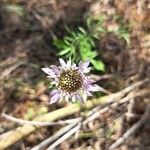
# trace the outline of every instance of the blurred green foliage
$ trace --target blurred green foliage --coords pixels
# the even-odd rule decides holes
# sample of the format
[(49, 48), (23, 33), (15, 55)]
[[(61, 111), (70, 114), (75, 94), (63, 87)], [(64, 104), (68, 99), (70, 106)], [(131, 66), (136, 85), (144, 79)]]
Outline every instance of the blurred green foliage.
[[(127, 43), (128, 45), (130, 42), (130, 35), (128, 31), (128, 27), (126, 25), (120, 24), (116, 30), (110, 31), (108, 31), (104, 26), (103, 28), (103, 24), (106, 19), (106, 17), (104, 16), (100, 16), (102, 17), (96, 18), (88, 17), (86, 20), (85, 27), (78, 27), (77, 31), (73, 31), (71, 30), (67, 27), (66, 29), (68, 33), (68, 35), (64, 36), (63, 39), (59, 39), (58, 37), (54, 36), (54, 40), (53, 42), (54, 44), (57, 48), (59, 50), (58, 55), (67, 59), (71, 59), (70, 58), (75, 62), (77, 63), (81, 60), (85, 61), (86, 60), (90, 60), (94, 70), (105, 71), (105, 66), (104, 64), (98, 55), (98, 51), (96, 49), (96, 42), (101, 39), (101, 35), (103, 35), (109, 32), (113, 32), (118, 35), (119, 38), (123, 38)], [(115, 18), (114, 16), (114, 19), (118, 19), (117, 17)]]
[(8, 4), (5, 6), (5, 10), (6, 10), (11, 13), (15, 13), (20, 16), (21, 16), (21, 17), (25, 15), (25, 10), (23, 6), (15, 4)]
[(124, 39), (126, 41), (127, 45), (130, 45), (130, 33), (128, 31), (128, 26), (119, 26), (119, 27), (116, 31), (116, 32), (119, 36), (119, 37)]
[(113, 18), (119, 25), (117, 29), (111, 32), (115, 32), (119, 37), (120, 38), (122, 38), (126, 41), (127, 45), (130, 45), (130, 32), (129, 32), (131, 29), (131, 25), (129, 24), (124, 23), (124, 19), (120, 16), (115, 15)]
[(85, 60), (90, 60), (92, 65), (94, 66), (92, 67), (96, 70), (104, 71), (105, 69), (105, 68), (104, 64), (100, 58), (98, 58), (98, 54), (96, 50), (96, 46), (95, 44), (96, 40), (101, 33), (105, 32), (105, 29), (101, 26), (100, 25), (102, 22), (102, 18), (101, 18), (98, 20), (97, 21), (91, 18), (88, 18), (86, 22), (86, 28), (80, 27), (79, 26), (77, 31), (73, 31), (68, 28), (65, 29), (68, 31), (69, 35), (65, 36), (64, 37), (62, 40), (56, 37), (54, 37), (54, 44), (59, 50), (58, 56), (63, 56), (67, 59), (71, 58), (74, 62), (78, 63), (80, 60), (87, 61)]

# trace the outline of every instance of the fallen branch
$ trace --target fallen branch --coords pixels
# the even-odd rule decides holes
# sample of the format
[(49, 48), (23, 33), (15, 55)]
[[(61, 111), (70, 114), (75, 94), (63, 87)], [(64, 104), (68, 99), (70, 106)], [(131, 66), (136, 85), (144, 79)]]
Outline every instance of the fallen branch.
[[(129, 103), (127, 107), (127, 111), (129, 115), (130, 114), (132, 114), (135, 104), (135, 99), (133, 98), (131, 98)], [(128, 116), (126, 114), (126, 118), (129, 123), (131, 120), (131, 116), (130, 118), (128, 114)]]
[(101, 76), (99, 75), (91, 74), (90, 77), (96, 81), (104, 80), (114, 78), (116, 76), (112, 74), (108, 74), (102, 75)]
[(129, 113), (125, 113), (125, 117), (126, 116), (129, 118), (140, 118), (142, 116), (139, 114)]
[(30, 150), (42, 150), (49, 144), (54, 141), (67, 132), (71, 129), (78, 123), (81, 121), (79, 120), (75, 122), (64, 127), (57, 132), (57, 133), (50, 137), (44, 140), (44, 141), (37, 145), (33, 148)]
[[(61, 137), (53, 143), (46, 149), (48, 150), (52, 150), (66, 140), (71, 136), (77, 132), (78, 131), (79, 131), (82, 125), (85, 121), (82, 122), (83, 119), (81, 117), (80, 119), (77, 124), (77, 125), (73, 127), (73, 128), (69, 130)], [(99, 106), (96, 107), (92, 109), (94, 110), (92, 110), (87, 113), (87, 117), (89, 117), (99, 109)], [(38, 148), (37, 150), (39, 150)]]
[[(138, 87), (149, 81), (150, 80), (146, 79), (135, 83), (119, 92), (113, 94), (88, 101), (87, 102), (85, 105), (81, 105), (73, 104), (60, 109), (54, 111), (40, 116), (35, 118), (34, 121), (43, 121), (50, 122), (54, 121), (58, 119), (60, 119), (73, 114), (82, 110), (86, 109), (90, 109), (94, 107), (95, 106), (102, 104), (106, 104), (114, 101), (118, 99), (120, 99), (132, 90), (133, 90)], [(2, 150), (7, 148), (23, 138), (24, 138), (30, 134), (35, 131), (41, 127), (26, 124), (26, 125), (17, 128), (13, 130), (12, 131), (9, 135), (9, 136), (4, 138), (0, 140), (0, 149)]]
[[(65, 134), (52, 144), (51, 144), (47, 150), (53, 150), (53, 149), (64, 141), (66, 140), (72, 135), (79, 131), (79, 130), (82, 124), (83, 125), (89, 124), (87, 123), (95, 119), (101, 114), (108, 111), (109, 109), (118, 107), (118, 105), (122, 104), (130, 100), (130, 98), (141, 96), (142, 96), (148, 93), (148, 91), (146, 90), (142, 90), (142, 91), (132, 94), (128, 94), (130, 95), (122, 99), (118, 102), (115, 102), (113, 103), (109, 106), (107, 106), (101, 109), (100, 107), (97, 107), (92, 110), (93, 111), (88, 112), (87, 117), (83, 122), (81, 122), (82, 120), (80, 122), (80, 123), (70, 130), (67, 130), (69, 131)], [(38, 150), (42, 150), (40, 149), (35, 149)]]
[(12, 134), (12, 131), (8, 131), (6, 132), (5, 132), (1, 134), (0, 135), (0, 140), (4, 138), (9, 136), (10, 134), (11, 132)]
[(81, 123), (79, 123), (79, 124), (65, 134), (55, 142), (50, 146), (48, 146), (50, 147), (46, 149), (48, 150), (52, 150), (57, 146), (67, 139), (81, 128)]
[(0, 80), (2, 80), (6, 77), (10, 75), (10, 73), (22, 65), (27, 63), (28, 60), (23, 60), (25, 61), (19, 61), (8, 68), (1, 73)]
[(139, 121), (132, 126), (127, 132), (114, 143), (110, 146), (109, 150), (113, 150), (117, 148), (118, 147), (123, 143), (133, 134), (141, 127), (143, 126), (141, 125), (145, 125), (144, 124), (150, 116), (149, 117), (150, 113), (150, 105), (148, 105), (146, 110), (144, 114)]
[[(110, 96), (105, 96), (98, 99), (93, 99), (95, 100), (89, 101), (86, 104), (86, 105), (81, 106), (76, 104), (70, 105), (60, 109), (54, 111), (40, 116), (34, 119), (34, 121), (38, 121), (42, 122), (43, 121), (50, 122), (54, 121), (58, 119), (60, 119), (73, 114), (80, 111), (81, 110), (87, 108), (85, 109), (89, 109), (97, 105), (106, 103), (107, 101), (108, 99), (109, 101)], [(0, 140), (0, 150), (6, 149), (7, 148), (23, 138), (24, 138), (30, 134), (35, 131), (39, 128), (40, 128), (39, 126), (35, 126), (27, 124), (21, 127), (18, 127), (11, 132), (8, 137), (4, 137), (4, 138)], [(113, 95), (115, 100), (118, 96), (119, 99), (118, 94), (117, 97), (114, 95)]]
[(54, 122), (48, 122), (42, 121), (44, 122), (35, 121), (31, 121), (19, 119), (11, 116), (4, 113), (2, 113), (2, 117), (6, 119), (7, 120), (18, 123), (19, 124), (24, 125), (25, 124), (39, 126), (50, 126), (59, 125), (63, 125), (72, 123), (77, 119), (71, 119), (65, 120)]
[[(57, 142), (58, 141), (59, 141), (59, 137), (61, 138), (61, 142), (62, 142), (67, 138), (73, 134), (66, 134), (69, 136), (63, 136), (63, 135), (71, 130), (72, 130), (73, 127), (78, 126), (77, 124), (81, 123), (82, 119), (82, 117), (80, 117), (76, 119), (79, 119), (77, 120), (73, 123), (69, 125), (68, 125), (65, 127), (61, 129), (52, 136), (46, 139), (42, 142), (31, 149), (32, 150), (43, 150), (46, 146), (47, 148), (47, 145), (51, 144), (54, 140), (58, 140), (51, 145), (54, 145), (52, 146), (56, 145), (55, 146), (55, 147), (61, 143)], [(90, 116), (97, 111), (100, 107), (98, 106), (94, 108), (87, 113), (87, 116)], [(74, 133), (76, 130), (73, 129)], [(77, 129), (76, 127), (77, 131), (79, 128)], [(55, 143), (56, 143), (58, 144), (54, 144)]]
[(118, 105), (122, 104), (130, 100), (130, 99), (145, 95), (149, 93), (149, 90), (141, 90), (141, 91), (134, 93), (132, 93), (128, 95), (124, 98), (123, 98), (120, 100), (116, 102), (116, 101), (109, 105), (99, 110), (92, 115), (86, 119), (85, 123), (93, 120), (99, 116), (101, 114), (108, 111), (110, 109), (118, 107)]

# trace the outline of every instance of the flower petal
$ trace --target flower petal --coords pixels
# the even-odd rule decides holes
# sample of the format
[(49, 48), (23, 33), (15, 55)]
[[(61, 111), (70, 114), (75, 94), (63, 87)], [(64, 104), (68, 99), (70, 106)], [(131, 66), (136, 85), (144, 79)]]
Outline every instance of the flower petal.
[(85, 90), (88, 96), (92, 96), (92, 94), (87, 90)]
[(59, 75), (60, 73), (60, 71), (58, 67), (54, 65), (49, 66), (52, 68), (56, 75)]
[(69, 61), (67, 63), (67, 69), (71, 68), (71, 60), (69, 58)]
[(77, 97), (75, 93), (72, 97), (72, 102), (75, 103), (77, 99)]
[(87, 99), (87, 94), (84, 90), (82, 94), (82, 99), (83, 101), (81, 102), (86, 103)]
[(78, 68), (74, 62), (71, 67), (71, 69), (75, 70), (78, 69)]
[(76, 94), (76, 100), (78, 100), (82, 103), (84, 103), (84, 101), (82, 97), (81, 98), (80, 94)]
[(59, 102), (61, 102), (63, 99), (64, 98), (63, 95), (62, 90), (60, 94), (60, 98)]
[(91, 68), (89, 67), (87, 68), (82, 70), (83, 73), (89, 73), (91, 70)]
[(57, 94), (55, 93), (59, 93), (61, 92), (57, 89), (55, 89), (50, 92), (50, 96)]
[(68, 102), (69, 102), (70, 95), (67, 93), (65, 95), (65, 101)]
[(48, 68), (42, 68), (43, 71), (51, 77), (56, 76), (54, 71), (52, 69)]
[(53, 81), (52, 78), (50, 84), (52, 85), (56, 85), (56, 87), (59, 83), (59, 82), (58, 78), (53, 78)]
[(65, 62), (63, 59), (59, 58), (60, 65), (63, 67), (61, 68), (65, 68), (67, 64)]
[(96, 82), (96, 81), (90, 78), (87, 78), (87, 82), (90, 84)]
[(100, 91), (101, 88), (99, 88), (101, 87), (95, 84), (93, 85), (91, 85), (87, 86), (87, 90), (90, 91), (94, 91), (92, 92), (96, 91)]
[(90, 63), (90, 61), (88, 60), (84, 62), (80, 61), (79, 64), (79, 70), (82, 71), (85, 69), (87, 69)]
[(50, 99), (50, 104), (52, 104), (59, 100), (60, 98), (60, 94), (56, 93), (58, 94), (54, 94)]
[(88, 89), (90, 85), (91, 87), (92, 85), (91, 84), (95, 82), (95, 81), (91, 79), (91, 78), (87, 76), (88, 77), (84, 77), (84, 81), (83, 86), (84, 89)]

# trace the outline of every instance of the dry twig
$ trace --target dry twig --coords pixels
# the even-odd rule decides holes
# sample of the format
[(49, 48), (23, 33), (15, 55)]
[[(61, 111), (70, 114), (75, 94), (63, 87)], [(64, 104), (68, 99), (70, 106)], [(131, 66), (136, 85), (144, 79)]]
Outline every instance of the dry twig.
[(48, 150), (52, 150), (57, 146), (67, 139), (81, 128), (81, 123), (77, 123), (79, 124), (73, 128), (65, 134), (55, 142), (46, 149)]
[(101, 113), (103, 113), (107, 111), (111, 108), (113, 108), (111, 107), (115, 108), (120, 104), (127, 102), (129, 100), (131, 99), (129, 98), (141, 96), (147, 94), (148, 92), (147, 90), (143, 90), (143, 91), (135, 93), (136, 94), (129, 94), (129, 96), (124, 98), (120, 101), (119, 102), (115, 102), (109, 106), (104, 107), (104, 108), (99, 110), (98, 112), (98, 110), (100, 107), (99, 108), (97, 107), (92, 110), (94, 111), (90, 111), (87, 115), (87, 119), (82, 122), (80, 121), (81, 122), (77, 124), (79, 125), (76, 125), (73, 129), (69, 130), (68, 131), (66, 134), (61, 137), (51, 145), (49, 147), (47, 150), (52, 150), (57, 146), (67, 139), (72, 135), (76, 133), (81, 127), (81, 125), (84, 125), (89, 124), (87, 123), (93, 120), (98, 117)]
[[(81, 106), (75, 104), (71, 105), (65, 107), (54, 111), (40, 116), (35, 118), (34, 121), (42, 121), (51, 122), (55, 120), (60, 119), (67, 116), (71, 115), (82, 110), (83, 109), (89, 109), (100, 104), (107, 104), (116, 100), (120, 99), (128, 93), (136, 88), (149, 81), (150, 80), (146, 79), (135, 83), (119, 92), (113, 94), (88, 101), (87, 102), (85, 105), (81, 105)], [(9, 136), (4, 138), (0, 140), (0, 149), (2, 150), (7, 148), (18, 141), (27, 136), (38, 129), (40, 127), (31, 125), (26, 124), (26, 125), (17, 128), (12, 131), (9, 135)]]
[[(70, 136), (80, 129), (79, 127), (76, 127), (80, 125), (75, 125), (81, 123), (82, 119), (80, 116), (80, 119), (79, 117), (77, 121), (72, 124), (69, 125), (63, 128), (54, 135), (48, 138), (42, 142), (38, 145), (31, 149), (32, 150), (42, 150), (43, 146), (45, 149), (45, 147), (55, 140), (57, 140), (57, 141), (53, 143), (50, 147), (52, 148), (53, 146), (53, 148), (59, 145), (60, 143), (59, 141), (63, 142), (65, 140)], [(86, 116), (89, 116), (96, 112), (100, 107), (101, 106), (98, 106), (94, 108), (86, 114), (88, 115)], [(72, 133), (70, 134), (68, 134), (66, 133), (71, 131), (69, 130), (74, 130), (70, 132)], [(62, 138), (61, 139), (60, 141), (59, 137)], [(61, 135), (65, 134), (64, 136)], [(61, 137), (60, 136), (63, 136)]]
[[(130, 102), (129, 102), (127, 110), (129, 114), (133, 113), (133, 109), (135, 104), (135, 102), (134, 98), (130, 99)], [(127, 120), (130, 121), (131, 119), (132, 118), (127, 116)]]
[(57, 132), (57, 133), (50, 137), (45, 140), (39, 144), (37, 145), (33, 148), (30, 150), (42, 150), (49, 144), (54, 141), (67, 132), (71, 129), (78, 123), (81, 121), (79, 120), (77, 121), (75, 121), (75, 122), (64, 127)]
[(6, 119), (7, 120), (14, 122), (15, 122), (22, 125), (26, 124), (38, 126), (48, 126), (59, 125), (63, 125), (72, 123), (77, 120), (78, 120), (78, 118), (74, 119), (70, 119), (61, 121), (53, 122), (45, 122), (31, 121), (24, 120), (13, 117), (4, 113), (2, 113), (2, 117)]
[(129, 118), (140, 118), (142, 116), (139, 114), (129, 113), (125, 113), (125, 117), (126, 116)]
[(146, 94), (150, 92), (147, 90), (141, 90), (140, 92), (134, 93), (131, 94), (131, 93), (127, 96), (124, 98), (123, 98), (117, 102), (112, 103), (112, 104), (107, 106), (102, 109), (99, 110), (89, 117), (87, 119), (85, 122), (88, 122), (93, 120), (98, 117), (101, 113), (103, 113), (107, 111), (111, 108), (112, 110), (112, 108), (116, 108), (117, 106), (126, 102), (133, 98), (134, 98), (145, 95)]
[(148, 105), (146, 110), (144, 114), (139, 121), (132, 126), (127, 132), (114, 143), (110, 146), (109, 150), (113, 150), (117, 148), (118, 147), (123, 143), (132, 135), (141, 127), (142, 127), (142, 126), (150, 116), (150, 105)]
[(19, 61), (11, 66), (1, 73), (0, 80), (1, 80), (6, 77), (13, 71), (22, 65), (26, 63), (27, 63), (28, 60), (23, 60), (25, 61)]

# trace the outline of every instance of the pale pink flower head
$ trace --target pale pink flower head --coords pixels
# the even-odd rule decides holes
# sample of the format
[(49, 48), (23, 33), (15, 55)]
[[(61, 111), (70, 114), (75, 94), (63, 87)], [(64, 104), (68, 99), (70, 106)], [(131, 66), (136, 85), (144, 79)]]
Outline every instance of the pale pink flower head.
[(86, 61), (84, 62), (80, 61), (78, 67), (75, 63), (71, 63), (71, 60), (70, 60), (66, 62), (63, 59), (59, 58), (60, 66), (51, 65), (51, 66), (46, 68), (42, 68), (42, 69), (48, 76), (51, 80), (51, 84), (55, 85), (55, 89), (53, 89), (50, 93), (50, 104), (54, 103), (63, 99), (67, 101), (75, 102), (78, 100), (83, 103), (85, 103), (87, 99), (88, 96), (92, 96), (92, 93), (90, 92), (99, 91), (100, 89), (99, 85), (93, 84), (95, 81), (91, 79), (88, 75), (88, 74), (90, 71), (90, 66), (89, 68), (90, 61)]

